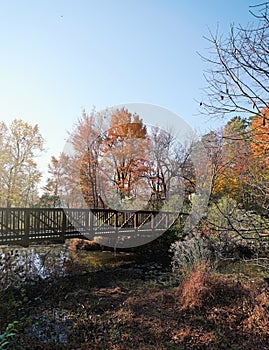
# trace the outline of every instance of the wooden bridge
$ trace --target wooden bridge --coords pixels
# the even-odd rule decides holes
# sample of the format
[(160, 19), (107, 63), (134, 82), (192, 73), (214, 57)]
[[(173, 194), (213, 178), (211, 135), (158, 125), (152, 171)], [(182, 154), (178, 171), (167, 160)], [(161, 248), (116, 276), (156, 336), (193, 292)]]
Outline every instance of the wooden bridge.
[(118, 237), (128, 237), (137, 236), (141, 237), (146, 235), (154, 239), (153, 235), (158, 236), (167, 230), (173, 223), (180, 214), (171, 212), (143, 211), (135, 211), (129, 210), (119, 211), (107, 209), (78, 209), (46, 208), (0, 208), (0, 245), (16, 245), (29, 246), (29, 244), (36, 242), (59, 242), (63, 243), (66, 239), (75, 238), (81, 238), (92, 239), (95, 237), (107, 238)]

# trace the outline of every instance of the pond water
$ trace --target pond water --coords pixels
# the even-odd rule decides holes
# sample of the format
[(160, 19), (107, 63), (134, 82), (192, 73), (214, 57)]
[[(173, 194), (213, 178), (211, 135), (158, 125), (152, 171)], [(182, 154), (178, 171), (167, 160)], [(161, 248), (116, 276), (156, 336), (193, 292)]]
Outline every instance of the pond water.
[(69, 244), (61, 245), (34, 245), (27, 248), (19, 247), (12, 247), (4, 246), (0, 247), (0, 288), (5, 288), (11, 285), (31, 280), (43, 279), (56, 276), (63, 276), (72, 273), (93, 271), (104, 266), (116, 266), (121, 264), (135, 261), (136, 255), (132, 253), (116, 253), (108, 251), (77, 251), (69, 247)]
[[(80, 250), (76, 250), (73, 245), (68, 242), (64, 245), (34, 245), (27, 248), (17, 247), (0, 246), (0, 291), (4, 291), (11, 286), (20, 287), (21, 283), (34, 281), (74, 274), (78, 274), (101, 270), (105, 267), (121, 267), (126, 269), (130, 269), (131, 273), (138, 278), (149, 279), (154, 277), (162, 279), (161, 272), (161, 266), (145, 262), (142, 257), (137, 254), (129, 252), (94, 251)], [(33, 311), (31, 315), (31, 322), (24, 330), (32, 338), (44, 343), (53, 342), (63, 344), (67, 344), (69, 335), (73, 320), (69, 310), (59, 307), (48, 308), (40, 312), (41, 310)]]

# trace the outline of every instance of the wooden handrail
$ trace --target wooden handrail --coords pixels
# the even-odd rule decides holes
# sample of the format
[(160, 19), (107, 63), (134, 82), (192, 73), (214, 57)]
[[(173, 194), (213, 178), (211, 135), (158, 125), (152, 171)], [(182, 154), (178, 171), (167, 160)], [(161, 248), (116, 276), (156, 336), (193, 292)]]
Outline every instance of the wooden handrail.
[[(128, 232), (132, 235), (132, 230), (138, 232), (143, 232), (143, 225), (147, 231), (150, 230), (164, 230), (169, 228), (173, 220), (180, 215), (188, 215), (184, 213), (150, 211), (137, 210), (139, 211), (125, 210), (117, 211), (112, 209), (94, 208), (22, 208), (16, 207), (6, 208), (0, 207), (0, 245), (7, 244), (20, 244), (26, 246), (33, 242), (52, 241), (64, 242), (65, 239), (77, 237), (86, 238), (92, 237), (96, 234), (100, 235), (107, 234), (107, 235), (120, 232)], [(150, 225), (147, 224), (150, 218)]]

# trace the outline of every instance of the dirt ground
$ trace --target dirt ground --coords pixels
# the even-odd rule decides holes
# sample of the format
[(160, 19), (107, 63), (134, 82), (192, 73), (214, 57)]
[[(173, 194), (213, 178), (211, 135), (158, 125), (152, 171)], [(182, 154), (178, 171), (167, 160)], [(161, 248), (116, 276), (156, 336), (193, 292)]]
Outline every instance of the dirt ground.
[[(71, 275), (60, 278), (36, 282), (20, 288), (10, 290), (1, 296), (2, 327), (8, 319), (16, 317), (20, 320), (18, 328), (18, 336), (13, 349), (105, 349), (109, 350), (124, 349), (237, 349), (249, 349), (264, 350), (269, 348), (269, 297), (266, 282), (260, 279), (238, 273), (220, 274), (215, 273), (205, 280), (199, 294), (195, 294), (201, 286), (201, 281), (194, 276), (185, 286), (189, 298), (193, 292), (193, 302), (185, 305), (183, 295), (184, 283), (173, 276), (170, 271), (155, 262), (142, 265), (135, 263), (101, 269), (94, 272), (86, 272), (74, 266)], [(197, 283), (197, 288), (192, 288)]]

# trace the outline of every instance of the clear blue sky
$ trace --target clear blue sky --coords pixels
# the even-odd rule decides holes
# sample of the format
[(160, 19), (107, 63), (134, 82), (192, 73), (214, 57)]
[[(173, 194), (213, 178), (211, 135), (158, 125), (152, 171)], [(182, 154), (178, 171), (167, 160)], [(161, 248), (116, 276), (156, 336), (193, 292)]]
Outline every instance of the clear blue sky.
[(228, 0), (224, 1), (210, 0), (191, 0), (185, 1), (175, 0), (0, 0), (0, 41), (1, 45), (0, 66), (0, 120), (8, 123), (15, 118), (20, 118), (33, 124), (39, 124), (41, 133), (46, 140), (47, 154), (39, 161), (44, 170), (52, 155), (58, 155), (64, 146), (67, 133), (81, 114), (83, 108), (90, 112), (94, 105), (99, 110), (122, 103), (135, 102), (149, 103), (162, 106), (176, 113), (186, 120), (190, 125), (199, 130), (209, 126), (203, 117), (197, 116), (198, 108), (196, 101), (201, 98), (201, 89), (206, 86), (203, 77), (203, 71), (206, 67), (196, 52), (206, 53), (207, 42), (202, 38), (208, 34), (208, 26), (214, 31), (219, 23), (220, 32), (227, 32), (230, 22), (245, 24), (252, 19), (248, 11), (248, 5), (258, 4), (259, 0)]

